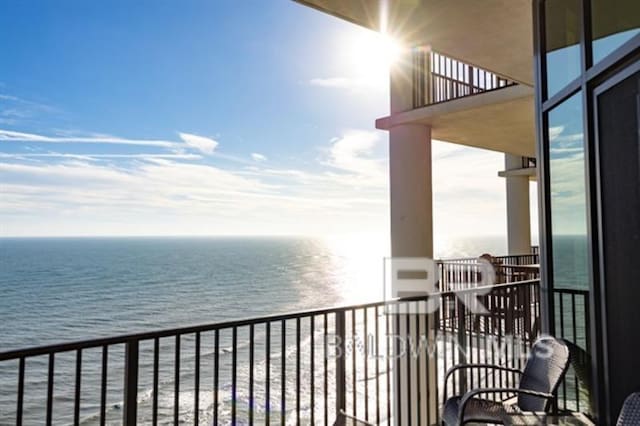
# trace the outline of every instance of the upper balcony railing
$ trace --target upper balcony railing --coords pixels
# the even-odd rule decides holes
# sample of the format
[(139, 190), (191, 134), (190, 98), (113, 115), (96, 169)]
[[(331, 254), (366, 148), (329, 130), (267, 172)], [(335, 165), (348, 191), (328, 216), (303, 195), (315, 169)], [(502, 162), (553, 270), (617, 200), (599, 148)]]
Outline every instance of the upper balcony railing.
[[(437, 262), (439, 273), (439, 291), (451, 291), (473, 287), (486, 284), (486, 264), (480, 263), (478, 258), (443, 259)], [(491, 257), (492, 281), (499, 284), (539, 279), (539, 257), (536, 246), (532, 254), (497, 256)]]
[(517, 83), (497, 75), (491, 72), (442, 55), (427, 48), (414, 48), (412, 57), (413, 63), (413, 107), (418, 108), (477, 94), (516, 85)]

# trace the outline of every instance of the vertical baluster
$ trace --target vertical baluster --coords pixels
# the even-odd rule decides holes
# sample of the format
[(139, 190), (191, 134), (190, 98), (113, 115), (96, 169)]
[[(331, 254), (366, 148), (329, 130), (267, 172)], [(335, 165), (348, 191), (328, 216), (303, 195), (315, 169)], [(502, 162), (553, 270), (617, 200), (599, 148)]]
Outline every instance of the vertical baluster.
[(178, 333), (175, 338), (175, 353), (174, 376), (174, 424), (177, 426), (179, 423), (179, 412), (180, 390), (180, 363), (181, 337)]
[(265, 326), (265, 393), (265, 424), (268, 426), (270, 423), (271, 398), (270, 393), (270, 389), (271, 349), (271, 323), (267, 322)]
[(135, 339), (130, 339), (125, 345), (124, 399), (123, 422), (125, 426), (135, 426), (137, 421), (137, 401), (138, 379), (138, 367), (139, 341)]
[[(431, 382), (430, 357), (434, 356), (435, 372), (435, 381), (436, 385), (435, 394), (435, 400), (439, 399), (438, 387), (437, 383), (438, 369), (437, 364), (438, 356), (437, 337), (438, 329), (436, 328), (439, 323), (439, 317), (442, 311), (438, 309), (435, 313), (423, 315), (425, 326), (424, 331), (427, 342), (427, 351), (425, 354), (425, 372), (426, 394), (426, 408), (427, 406), (426, 420), (427, 424), (433, 424), (437, 423), (438, 410), (433, 414), (431, 410)], [(429, 339), (431, 331), (435, 337), (432, 343)], [(429, 309), (427, 303), (423, 303), (424, 309)], [(434, 345), (433, 350), (428, 346), (432, 344)], [(431, 296), (427, 296), (427, 301), (428, 301)]]
[(352, 343), (351, 341), (352, 363), (352, 407), (353, 415), (356, 416), (358, 412), (357, 407), (357, 375), (356, 352), (357, 352), (356, 345), (356, 310), (352, 308), (351, 313), (351, 335)]
[(388, 426), (392, 425), (391, 424), (391, 360), (391, 346), (389, 342), (391, 335), (391, 327), (390, 320), (391, 316), (389, 310), (392, 305), (387, 303), (385, 311), (386, 316), (386, 324), (385, 328), (386, 334), (386, 376), (386, 386), (387, 420)]
[[(577, 333), (576, 320), (576, 300), (575, 293), (571, 293), (571, 302), (572, 324), (572, 338), (574, 344), (578, 345)], [(574, 383), (576, 402), (576, 411), (580, 412), (580, 403), (578, 379), (574, 368)]]
[(376, 381), (375, 385), (376, 389), (375, 405), (376, 413), (376, 424), (380, 424), (380, 371), (379, 360), (380, 356), (379, 335), (379, 307), (377, 304), (374, 309), (375, 329), (375, 373)]
[(197, 332), (195, 336), (195, 348), (194, 389), (194, 424), (197, 426), (199, 423), (199, 408), (200, 376), (200, 353), (201, 337), (200, 332)]
[(21, 426), (22, 424), (23, 407), (24, 389), (25, 362), (25, 357), (20, 357), (19, 362), (18, 385), (17, 403), (16, 412), (16, 425)]
[(324, 384), (323, 388), (324, 396), (324, 422), (325, 426), (328, 426), (328, 357), (328, 316), (325, 312), (324, 317), (324, 323), (323, 327), (324, 339), (323, 344), (324, 348), (323, 353), (324, 353), (323, 364), (323, 376)]
[(107, 382), (108, 376), (108, 346), (104, 345), (102, 348), (102, 355), (101, 378), (100, 403), (100, 426), (105, 426), (106, 422)]
[[(560, 301), (559, 305), (560, 311), (560, 332), (561, 338), (565, 338), (564, 317), (564, 295), (562, 292), (559, 296)], [(567, 409), (567, 403), (566, 380), (562, 380), (562, 389), (563, 409)]]
[(343, 309), (335, 312), (335, 336), (337, 345), (336, 349), (335, 360), (336, 364), (335, 368), (336, 374), (336, 418), (340, 418), (341, 414), (346, 408), (346, 357), (345, 351), (346, 347), (345, 343), (346, 335), (346, 313)]
[(234, 326), (232, 329), (232, 369), (231, 402), (231, 423), (236, 425), (237, 407), (237, 327)]
[(310, 406), (311, 416), (310, 423), (315, 425), (315, 316), (312, 315), (310, 318)]
[(296, 390), (296, 420), (297, 424), (300, 424), (300, 393), (301, 387), (300, 378), (301, 362), (300, 351), (301, 347), (300, 340), (301, 334), (300, 330), (301, 322), (300, 317), (297, 317), (296, 320), (296, 374), (295, 380)]
[(46, 409), (46, 424), (51, 426), (52, 422), (53, 395), (54, 372), (55, 362), (55, 357), (54, 353), (49, 353), (48, 372), (47, 398)]
[(407, 402), (407, 424), (410, 426), (413, 420), (412, 405), (413, 394), (412, 393), (412, 384), (413, 378), (411, 372), (411, 358), (412, 354), (411, 341), (411, 302), (405, 304), (406, 308), (405, 317), (406, 315), (405, 323), (406, 329), (405, 336), (406, 340), (405, 345), (406, 369), (407, 375), (406, 379), (407, 385), (407, 392), (406, 396)]
[[(457, 300), (457, 324), (458, 362), (461, 363), (467, 364), (468, 360), (466, 359), (467, 345), (467, 328), (466, 307), (462, 300)], [(465, 371), (460, 371), (460, 387), (459, 394), (465, 393), (467, 389), (467, 375)], [(461, 297), (466, 299), (466, 295), (461, 295)]]
[(363, 310), (364, 318), (364, 337), (363, 335), (364, 341), (364, 386), (365, 396), (364, 400), (365, 404), (364, 411), (365, 409), (365, 420), (368, 421), (369, 419), (369, 404), (368, 381), (368, 367), (369, 347), (368, 324), (367, 319), (368, 313), (368, 309), (366, 306)]
[(280, 422), (282, 426), (285, 426), (286, 422), (286, 356), (286, 320), (282, 320), (281, 323), (281, 394), (280, 409), (281, 417)]
[(254, 341), (255, 337), (254, 324), (250, 324), (249, 331), (249, 405), (248, 410), (249, 420), (249, 424), (253, 426), (254, 420), (254, 383), (255, 379), (254, 374)]
[(154, 340), (153, 379), (153, 390), (152, 413), (152, 424), (155, 426), (158, 422), (158, 402), (159, 380), (159, 338), (156, 337)]
[(399, 355), (400, 346), (398, 340), (401, 335), (400, 330), (400, 318), (401, 306), (398, 302), (396, 315), (394, 316), (395, 330), (395, 337), (394, 341), (395, 345), (394, 355), (396, 358), (396, 366), (395, 375), (396, 383), (397, 395), (395, 395), (396, 405), (397, 409), (395, 413), (397, 418), (397, 424), (402, 426), (402, 416), (401, 381), (401, 358)]
[(215, 425), (219, 424), (219, 342), (219, 329), (216, 329), (214, 336), (214, 363), (213, 386), (213, 407), (214, 411), (213, 418), (213, 424)]
[(82, 375), (82, 349), (77, 349), (76, 354), (76, 360), (75, 383), (74, 406), (74, 425), (79, 425), (80, 421), (80, 403)]
[(421, 397), (421, 386), (423, 378), (422, 378), (420, 365), (421, 355), (420, 317), (420, 307), (419, 302), (415, 302), (414, 304), (416, 308), (415, 321), (415, 329), (416, 340), (415, 344), (417, 348), (415, 352), (417, 354), (416, 359), (416, 370), (415, 377), (417, 378), (416, 382), (417, 416), (417, 424), (420, 425), (422, 424), (421, 417), (422, 406)]

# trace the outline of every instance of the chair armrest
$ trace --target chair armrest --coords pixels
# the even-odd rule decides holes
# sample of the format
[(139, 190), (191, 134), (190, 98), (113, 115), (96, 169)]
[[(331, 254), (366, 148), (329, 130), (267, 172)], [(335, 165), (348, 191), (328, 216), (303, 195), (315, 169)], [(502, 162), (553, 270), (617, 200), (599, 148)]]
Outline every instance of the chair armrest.
[(467, 392), (461, 400), (458, 416), (459, 425), (461, 425), (464, 418), (464, 412), (469, 401), (476, 396), (481, 394), (502, 393), (510, 393), (525, 394), (547, 399), (554, 399), (555, 397), (553, 394), (518, 388), (487, 388), (483, 389), (477, 389)]
[(496, 365), (490, 364), (461, 364), (449, 368), (445, 375), (444, 382), (443, 392), (445, 401), (447, 397), (447, 385), (449, 377), (456, 371), (462, 369), (471, 369), (484, 368), (489, 369), (509, 372), (516, 373), (522, 375), (522, 371), (514, 368), (504, 367)]

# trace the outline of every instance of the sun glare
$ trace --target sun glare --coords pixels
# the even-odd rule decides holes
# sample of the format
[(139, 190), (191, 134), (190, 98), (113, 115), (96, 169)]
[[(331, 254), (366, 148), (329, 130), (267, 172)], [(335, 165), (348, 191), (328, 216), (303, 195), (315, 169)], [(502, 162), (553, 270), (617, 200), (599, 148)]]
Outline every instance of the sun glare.
[(348, 46), (348, 50), (347, 54), (353, 71), (357, 77), (371, 83), (388, 82), (389, 69), (399, 58), (402, 52), (402, 46), (398, 42), (388, 35), (375, 32), (364, 31), (353, 37)]

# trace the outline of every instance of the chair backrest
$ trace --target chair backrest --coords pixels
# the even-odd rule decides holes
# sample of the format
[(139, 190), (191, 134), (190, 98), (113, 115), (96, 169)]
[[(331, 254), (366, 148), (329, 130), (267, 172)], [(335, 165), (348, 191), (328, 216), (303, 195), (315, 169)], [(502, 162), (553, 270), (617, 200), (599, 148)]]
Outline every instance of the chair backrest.
[(626, 398), (617, 421), (617, 426), (627, 426), (636, 425), (640, 424), (640, 392), (636, 392), (631, 394)]
[[(519, 388), (538, 392), (551, 393), (555, 392), (560, 382), (568, 369), (570, 356), (568, 347), (561, 341), (552, 337), (544, 337), (537, 340), (532, 347), (531, 351), (521, 378)], [(523, 394), (519, 394), (518, 399), (518, 406), (524, 411), (547, 411), (549, 400), (544, 398)]]

